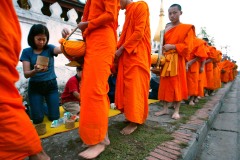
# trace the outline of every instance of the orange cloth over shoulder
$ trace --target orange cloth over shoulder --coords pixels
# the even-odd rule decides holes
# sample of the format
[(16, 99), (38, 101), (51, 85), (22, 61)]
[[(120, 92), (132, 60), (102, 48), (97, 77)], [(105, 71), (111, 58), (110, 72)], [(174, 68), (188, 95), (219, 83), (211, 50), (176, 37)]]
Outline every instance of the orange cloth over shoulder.
[(179, 73), (175, 76), (168, 76), (162, 77), (161, 75), (158, 95), (158, 99), (161, 100), (169, 102), (180, 101), (184, 99), (188, 100), (188, 92), (186, 76), (186, 71), (185, 60), (189, 57), (191, 52), (193, 48), (193, 43), (195, 36), (195, 30), (193, 25), (184, 24), (180, 24), (176, 26), (167, 31), (164, 36), (165, 44), (174, 44), (176, 47), (176, 51), (178, 55), (178, 60), (177, 73)]
[(1, 52), (0, 61), (0, 77), (1, 81), (0, 86), (0, 146), (0, 159), (3, 160), (23, 159), (31, 155), (39, 153), (42, 149), (39, 136), (38, 135), (27, 114), (26, 114), (24, 106), (22, 104), (22, 98), (19, 94), (18, 90), (16, 89), (15, 84), (19, 79), (19, 75), (16, 69), (19, 60), (19, 56), (21, 48), (21, 32), (20, 27), (16, 13), (13, 7), (12, 1), (2, 1), (0, 7), (0, 27), (0, 42), (0, 54)]
[(151, 38), (149, 16), (149, 11), (148, 6), (146, 2), (140, 1), (142, 2), (133, 2), (126, 6), (126, 15), (122, 33), (120, 39), (118, 43), (118, 48), (124, 46), (124, 51), (119, 59), (118, 67), (118, 71), (116, 84), (115, 101), (117, 108), (123, 111), (126, 117), (129, 121), (141, 124), (145, 122), (148, 114), (148, 99), (150, 79), (151, 52), (151, 46), (150, 42)]
[(84, 8), (83, 21), (88, 21), (89, 23), (86, 29), (83, 34), (84, 34), (86, 45), (86, 51), (84, 59), (84, 64), (82, 76), (80, 96), (81, 96), (81, 103), (79, 133), (81, 138), (85, 144), (90, 145), (94, 145), (100, 143), (105, 137), (107, 132), (108, 126), (108, 114), (110, 106), (108, 96), (107, 94), (109, 90), (108, 83), (108, 79), (110, 75), (110, 68), (112, 64), (114, 56), (116, 50), (117, 36), (116, 30), (118, 25), (117, 24), (119, 1), (117, 0), (106, 0), (102, 1), (98, 0), (88, 0)]
[(199, 92), (198, 88), (199, 82), (199, 72), (202, 59), (204, 59), (208, 57), (207, 53), (205, 49), (205, 44), (206, 42), (201, 39), (200, 39), (196, 37), (194, 40), (194, 47), (190, 55), (190, 57), (188, 61), (190, 61), (196, 58), (200, 59), (198, 60), (191, 65), (188, 70), (187, 75), (187, 79), (188, 95), (191, 96), (198, 96), (198, 92)]

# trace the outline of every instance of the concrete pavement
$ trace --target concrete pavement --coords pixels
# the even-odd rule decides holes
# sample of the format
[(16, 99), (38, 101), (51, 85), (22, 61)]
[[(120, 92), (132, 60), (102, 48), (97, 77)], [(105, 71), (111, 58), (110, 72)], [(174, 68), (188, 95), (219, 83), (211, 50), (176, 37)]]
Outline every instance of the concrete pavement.
[[(216, 153), (220, 157), (215, 157), (207, 159), (209, 156), (208, 151), (204, 150), (200, 156), (200, 160), (220, 160), (238, 160), (237, 148), (239, 152), (239, 119), (239, 115), (240, 89), (240, 81), (238, 77), (235, 81), (226, 84), (216, 92), (214, 96), (211, 96), (206, 104), (194, 114), (186, 124), (182, 124), (177, 131), (174, 131), (172, 135), (174, 138), (174, 140), (161, 144), (155, 149), (149, 153), (149, 155), (144, 159), (151, 160), (171, 160), (175, 159), (182, 160), (194, 160), (198, 155), (207, 136), (212, 135), (216, 136), (211, 140), (215, 140), (216, 144), (211, 144), (211, 146), (216, 146), (220, 148), (211, 152), (214, 156)], [(150, 108), (150, 115), (148, 120), (155, 120), (151, 114), (151, 105)], [(188, 145), (186, 148), (182, 148), (180, 145), (184, 143)], [(225, 156), (220, 156), (223, 152)], [(161, 118), (161, 121), (164, 121), (164, 118)], [(222, 148), (219, 147), (223, 144)], [(221, 143), (219, 139), (222, 139)], [(218, 133), (215, 131), (218, 130)]]
[(222, 104), (222, 106), (219, 113), (216, 117), (203, 145), (201, 151), (197, 157), (198, 160), (239, 160), (240, 158), (240, 154), (239, 156), (240, 150), (239, 142), (240, 136), (240, 82), (238, 78), (233, 84), (230, 90), (224, 98)]

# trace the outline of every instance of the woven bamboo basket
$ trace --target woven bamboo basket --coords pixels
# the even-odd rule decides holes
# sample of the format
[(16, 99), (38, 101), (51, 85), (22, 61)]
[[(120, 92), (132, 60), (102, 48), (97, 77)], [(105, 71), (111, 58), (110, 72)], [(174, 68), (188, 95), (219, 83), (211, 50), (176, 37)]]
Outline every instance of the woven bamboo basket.
[(69, 119), (70, 120), (66, 120), (65, 125), (66, 130), (67, 129), (71, 129), (75, 127), (75, 120)]
[(38, 135), (44, 135), (46, 132), (46, 124), (42, 123), (38, 124), (36, 124), (35, 126), (36, 132), (37, 130)]

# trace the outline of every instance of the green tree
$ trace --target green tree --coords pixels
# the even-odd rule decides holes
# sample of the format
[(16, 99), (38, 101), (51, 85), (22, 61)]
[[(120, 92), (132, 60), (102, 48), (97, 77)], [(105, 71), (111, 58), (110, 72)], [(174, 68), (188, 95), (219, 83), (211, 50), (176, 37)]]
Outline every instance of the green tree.
[(207, 31), (206, 27), (201, 27), (200, 31), (197, 35), (197, 37), (206, 38), (210, 39), (209, 40), (209, 44), (210, 42), (214, 47), (215, 42), (214, 44), (215, 40), (213, 36), (212, 38), (209, 34), (208, 36), (206, 29)]

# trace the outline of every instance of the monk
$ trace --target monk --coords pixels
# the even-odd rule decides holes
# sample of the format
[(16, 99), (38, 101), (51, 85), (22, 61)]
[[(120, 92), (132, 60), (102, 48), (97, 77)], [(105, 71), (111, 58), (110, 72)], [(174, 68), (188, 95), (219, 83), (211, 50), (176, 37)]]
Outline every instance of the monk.
[(80, 93), (81, 97), (81, 104), (79, 128), (79, 132), (80, 136), (83, 141), (88, 147), (85, 151), (79, 153), (79, 156), (88, 159), (92, 159), (96, 157), (105, 150), (105, 147), (110, 144), (108, 136), (108, 116), (110, 105), (108, 94), (109, 88), (108, 83), (108, 79), (110, 75), (110, 69), (113, 63), (115, 51), (116, 51), (117, 37), (117, 32), (116, 32), (118, 25), (117, 23), (118, 19), (119, 4), (119, 0), (107, 0), (103, 1), (97, 0), (87, 0), (84, 10), (82, 21), (77, 25), (82, 32), (86, 43), (86, 51), (84, 61), (82, 76), (81, 89)]
[(189, 59), (188, 57), (186, 65), (187, 73), (187, 83), (189, 99), (189, 105), (194, 106), (195, 104), (195, 100), (198, 95), (199, 76), (200, 64), (199, 62), (208, 57), (207, 53), (205, 51), (205, 41), (202, 40), (196, 37), (194, 40), (194, 47), (191, 53)]
[(194, 102), (198, 102), (200, 98), (201, 99), (203, 96), (204, 98), (204, 89), (206, 86), (206, 80), (207, 82), (206, 77), (205, 67), (206, 59), (207, 59), (209, 50), (208, 47), (207, 43), (205, 42), (202, 48), (203, 49), (202, 52), (206, 53), (207, 57), (203, 58), (202, 57), (199, 61), (200, 68), (199, 69), (199, 73), (198, 88), (198, 96), (196, 97), (195, 98)]
[(207, 81), (205, 89), (205, 96), (208, 96), (212, 94), (214, 90), (214, 82), (213, 67), (214, 69), (213, 64), (213, 62), (216, 57), (216, 48), (213, 46), (211, 44), (207, 38), (203, 38), (203, 40), (205, 40), (208, 45), (209, 50), (208, 55), (208, 57), (205, 64), (205, 69)]
[(234, 70), (235, 64), (234, 64), (232, 59), (231, 58), (230, 63), (229, 67), (230, 65), (229, 70), (230, 70), (229, 75), (229, 81), (233, 81), (234, 79)]
[[(204, 89), (206, 86), (206, 80), (207, 82), (206, 77), (205, 69), (206, 57), (204, 60), (203, 58), (200, 62), (199, 60), (200, 65), (199, 74), (198, 89), (198, 94), (197, 99), (196, 97), (194, 101), (196, 102), (203, 97), (204, 97)], [(205, 46), (205, 47), (208, 51), (207, 46)]]
[(216, 58), (214, 58), (213, 63), (213, 67), (214, 83), (214, 88), (212, 89), (216, 90), (220, 88), (221, 87), (221, 83), (220, 70), (218, 63), (221, 62), (222, 56), (222, 54), (220, 50), (216, 50)]
[(234, 80), (238, 74), (237, 68), (238, 70), (238, 65), (237, 65), (235, 60), (233, 60), (234, 67), (233, 70), (233, 74)]
[(2, 1), (0, 7), (0, 17), (1, 21), (0, 30), (1, 33), (0, 38), (1, 41), (0, 46), (0, 51), (1, 55), (0, 60), (0, 80), (1, 78), (0, 89), (1, 93), (0, 98), (0, 160), (21, 160), (29, 157), (29, 160), (50, 160), (50, 158), (43, 150), (40, 139), (34, 127), (26, 113), (25, 108), (22, 104), (22, 98), (19, 93), (15, 86), (15, 82), (19, 81), (19, 75), (16, 69), (19, 60), (19, 56), (21, 49), (21, 33), (19, 21), (12, 3), (14, 2), (10, 0), (11, 1)]
[(230, 65), (230, 61), (228, 60), (228, 56), (224, 56), (221, 62), (220, 63), (221, 68), (220, 66), (221, 70), (221, 82), (225, 83), (229, 82), (229, 75), (230, 69), (229, 71)]
[(195, 37), (195, 30), (193, 25), (187, 24), (182, 24), (179, 18), (182, 13), (180, 4), (172, 4), (168, 10), (168, 15), (171, 22), (171, 26), (166, 28), (164, 39), (165, 43), (163, 46), (163, 51), (166, 58), (166, 61), (161, 72), (161, 75), (158, 95), (158, 99), (163, 102), (163, 110), (154, 114), (157, 116), (168, 114), (168, 108), (173, 102), (175, 110), (172, 116), (173, 119), (179, 119), (180, 117), (179, 112), (180, 104), (182, 100), (188, 100), (188, 93), (186, 75), (186, 68), (185, 61), (190, 54), (192, 50), (193, 46), (193, 41)]
[(121, 10), (126, 9), (125, 17), (125, 21), (120, 39), (119, 39), (117, 47), (118, 49), (115, 54), (115, 59), (118, 63), (118, 72), (116, 84), (115, 103), (118, 109), (122, 111), (125, 115), (126, 119), (129, 123), (126, 127), (121, 130), (122, 135), (128, 135), (135, 131), (138, 125), (144, 123), (148, 115), (148, 99), (150, 78), (151, 56), (151, 46), (150, 42), (151, 38), (149, 18), (149, 9), (147, 3), (143, 1), (135, 2), (130, 1), (132, 0), (120, 0)]

